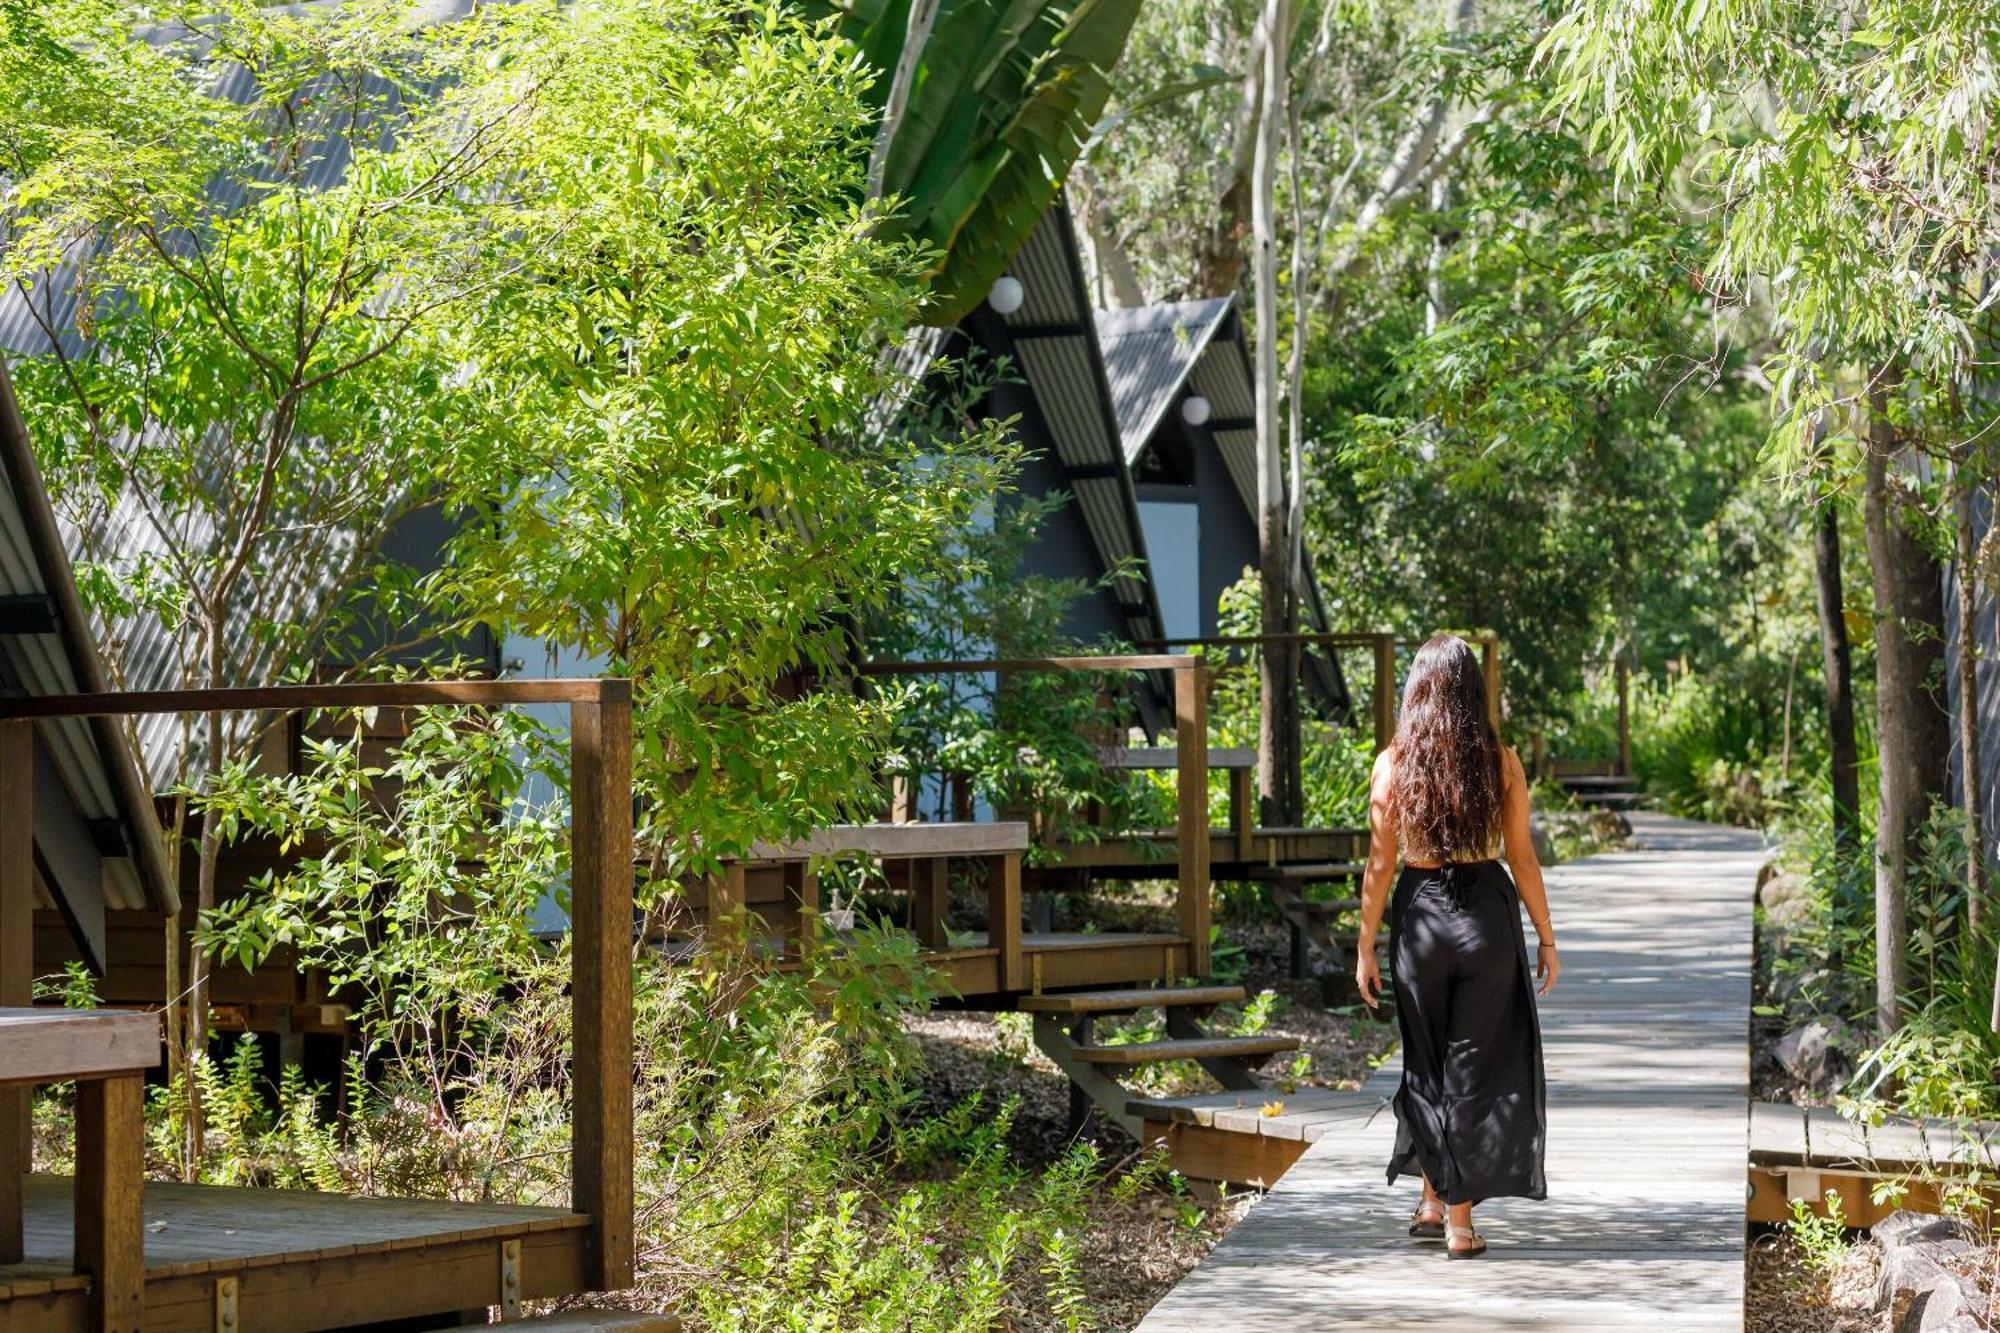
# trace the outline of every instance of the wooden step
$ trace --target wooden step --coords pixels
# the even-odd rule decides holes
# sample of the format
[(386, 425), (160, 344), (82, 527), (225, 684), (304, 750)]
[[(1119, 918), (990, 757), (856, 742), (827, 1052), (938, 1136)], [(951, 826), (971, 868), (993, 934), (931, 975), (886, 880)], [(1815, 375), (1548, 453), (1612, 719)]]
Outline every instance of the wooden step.
[(1300, 912), (1317, 917), (1333, 918), (1350, 911), (1360, 910), (1361, 902), (1357, 899), (1346, 899), (1325, 901), (1305, 900), (1301, 899), (1287, 905), (1287, 910)]
[(1214, 1059), (1244, 1059), (1300, 1049), (1301, 1042), (1296, 1037), (1257, 1036), (1174, 1039), (1118, 1045), (1089, 1045), (1076, 1047), (1070, 1054), (1073, 1059), (1087, 1064), (1134, 1066), (1178, 1060)]
[(1309, 863), (1260, 867), (1250, 872), (1250, 877), (1259, 880), (1296, 883), (1326, 882), (1356, 878), (1363, 873), (1366, 864), (1351, 862), (1333, 863)]
[(1017, 1006), (1027, 1012), (1070, 1014), (1121, 1012), (1151, 1007), (1186, 1006), (1208, 1006), (1241, 1001), (1246, 997), (1246, 990), (1241, 986), (1215, 985), (1184, 987), (1145, 987), (1047, 993), (1024, 997)]
[(1166, 947), (1187, 944), (1187, 937), (1179, 934), (1136, 932), (1092, 932), (1068, 932), (1028, 933), (1023, 937), (1023, 949), (1028, 953), (1076, 950), (1104, 950), (1131, 947)]
[(681, 1321), (672, 1314), (596, 1309), (577, 1309), (529, 1319), (502, 1321), (508, 1330), (539, 1330), (543, 1333), (584, 1333), (589, 1330), (604, 1333), (681, 1333)]

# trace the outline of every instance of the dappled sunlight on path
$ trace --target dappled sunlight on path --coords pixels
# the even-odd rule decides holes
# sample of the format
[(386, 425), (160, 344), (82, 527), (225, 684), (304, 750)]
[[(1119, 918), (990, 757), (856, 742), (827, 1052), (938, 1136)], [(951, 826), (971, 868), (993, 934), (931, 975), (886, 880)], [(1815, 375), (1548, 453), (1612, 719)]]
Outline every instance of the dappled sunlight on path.
[[(1548, 882), (1566, 969), (1560, 986), (1541, 1008), (1548, 1077), (1548, 1201), (1496, 1200), (1475, 1214), (1493, 1249), (1479, 1262), (1445, 1263), (1441, 1244), (1407, 1240), (1403, 1229), (1417, 1192), (1409, 1181), (1389, 1190), (1381, 1183), (1395, 1128), (1387, 1106), (1360, 1131), (1321, 1139), (1197, 1270), (1148, 1315), (1141, 1333), (1288, 1333), (1339, 1326), (1371, 1330), (1655, 1327), (1679, 1333), (1742, 1328), (1752, 896), (1763, 844), (1752, 834), (1640, 813), (1631, 816), (1640, 847), (1551, 869)], [(1388, 1096), (1399, 1073), (1391, 1064), (1370, 1085)]]

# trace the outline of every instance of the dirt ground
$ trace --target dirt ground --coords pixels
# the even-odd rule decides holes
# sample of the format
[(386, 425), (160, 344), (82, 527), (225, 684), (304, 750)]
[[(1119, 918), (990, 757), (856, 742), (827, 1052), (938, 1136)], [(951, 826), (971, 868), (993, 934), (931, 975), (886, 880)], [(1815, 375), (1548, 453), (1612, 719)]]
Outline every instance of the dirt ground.
[(1819, 1271), (1810, 1264), (1803, 1250), (1779, 1231), (1754, 1237), (1746, 1259), (1745, 1333), (1876, 1333), (1886, 1327), (1886, 1320), (1872, 1309), (1879, 1255), (1871, 1242), (1858, 1241), (1839, 1257), (1831, 1271)]

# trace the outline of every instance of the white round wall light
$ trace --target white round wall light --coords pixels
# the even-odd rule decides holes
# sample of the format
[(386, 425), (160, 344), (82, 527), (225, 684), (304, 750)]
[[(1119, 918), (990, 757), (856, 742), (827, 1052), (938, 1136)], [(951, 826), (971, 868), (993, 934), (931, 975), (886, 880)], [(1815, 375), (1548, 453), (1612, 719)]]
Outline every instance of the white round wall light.
[(1024, 302), (1025, 292), (1021, 281), (1010, 274), (1002, 274), (991, 286), (987, 299), (990, 306), (995, 312), (1003, 316), (1011, 314), (1020, 309)]

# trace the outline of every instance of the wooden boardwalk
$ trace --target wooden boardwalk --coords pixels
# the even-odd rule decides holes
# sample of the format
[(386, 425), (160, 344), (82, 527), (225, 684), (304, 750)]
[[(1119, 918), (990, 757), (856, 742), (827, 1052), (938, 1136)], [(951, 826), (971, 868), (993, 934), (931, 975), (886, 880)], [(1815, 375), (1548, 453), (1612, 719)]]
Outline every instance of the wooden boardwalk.
[[(1140, 1333), (1297, 1333), (1334, 1327), (1391, 1330), (1650, 1327), (1684, 1333), (1742, 1329), (1752, 901), (1761, 845), (1753, 835), (1637, 812), (1631, 818), (1642, 848), (1552, 868), (1548, 881), (1567, 972), (1542, 1010), (1549, 1089), (1548, 1201), (1493, 1201), (1475, 1214), (1493, 1249), (1479, 1262), (1445, 1263), (1441, 1243), (1409, 1240), (1404, 1225), (1417, 1196), (1414, 1182), (1382, 1185), (1395, 1127), (1388, 1107), (1321, 1134), (1266, 1198), (1139, 1325)], [(1391, 1065), (1369, 1087), (1386, 1098), (1398, 1075)]]

